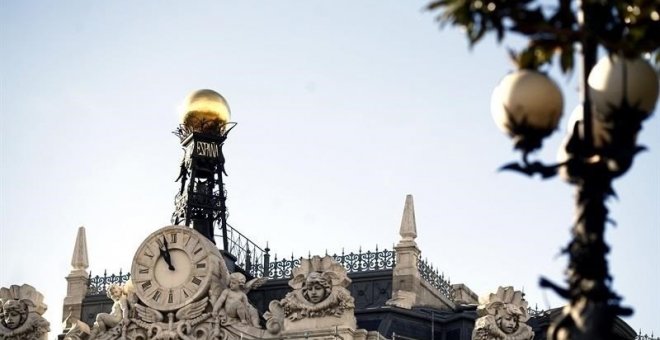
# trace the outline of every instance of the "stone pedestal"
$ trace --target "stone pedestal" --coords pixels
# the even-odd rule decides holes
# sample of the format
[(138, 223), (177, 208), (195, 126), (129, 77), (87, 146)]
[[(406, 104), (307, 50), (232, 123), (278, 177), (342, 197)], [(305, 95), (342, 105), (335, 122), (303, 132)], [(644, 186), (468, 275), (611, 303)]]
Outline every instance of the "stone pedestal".
[(67, 283), (67, 294), (64, 300), (62, 317), (63, 321), (69, 318), (80, 320), (81, 314), (82, 302), (87, 292), (88, 280), (88, 274), (84, 271), (77, 272), (73, 271), (66, 277)]

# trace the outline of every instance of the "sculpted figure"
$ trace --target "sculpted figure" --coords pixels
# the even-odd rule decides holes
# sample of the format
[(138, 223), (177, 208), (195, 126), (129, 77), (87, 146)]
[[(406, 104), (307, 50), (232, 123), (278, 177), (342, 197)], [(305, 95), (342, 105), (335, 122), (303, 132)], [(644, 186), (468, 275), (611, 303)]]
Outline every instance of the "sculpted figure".
[(523, 323), (528, 320), (527, 307), (527, 303), (523, 298), (522, 292), (518, 291), (514, 291), (513, 287), (499, 287), (496, 294), (490, 294), (486, 299), (480, 299), (480, 304), (476, 312), (480, 316), (475, 322), (475, 326), (472, 336), (473, 340), (533, 340), (534, 334), (530, 326)]
[(354, 306), (354, 300), (347, 288), (351, 281), (346, 274), (346, 269), (329, 256), (323, 257), (315, 256), (310, 259), (302, 259), (300, 267), (294, 269), (288, 285), (294, 290), (288, 293), (281, 301), (272, 301), (269, 306), (269, 311), (264, 314), (268, 331), (273, 334), (277, 334), (281, 332), (292, 331), (304, 326), (305, 322), (298, 322), (299, 320), (316, 318), (315, 323), (324, 327), (331, 327), (339, 325), (346, 325), (350, 327), (355, 327), (355, 319), (353, 314)]
[(43, 295), (39, 293), (31, 286), (25, 284), (21, 286), (13, 285), (8, 288), (4, 288), (0, 289), (0, 340), (42, 340), (47, 339), (47, 334), (49, 330), (49, 323), (41, 316), (46, 310), (46, 306), (43, 302)]
[(95, 335), (103, 333), (112, 328), (120, 324), (120, 323), (125, 326), (130, 323), (129, 314), (129, 302), (122, 286), (115, 284), (111, 284), (107, 290), (107, 296), (113, 300), (114, 302), (110, 313), (98, 313), (92, 332), (92, 339)]
[(237, 272), (230, 274), (230, 280), (228, 289), (224, 289), (213, 305), (213, 314), (222, 318), (224, 324), (231, 324), (236, 322), (240, 322), (244, 324), (248, 324), (255, 327), (259, 327), (259, 320), (258, 311), (249, 302), (247, 296), (247, 292), (262, 285), (267, 281), (267, 278), (256, 278), (246, 283), (246, 279), (243, 274)]

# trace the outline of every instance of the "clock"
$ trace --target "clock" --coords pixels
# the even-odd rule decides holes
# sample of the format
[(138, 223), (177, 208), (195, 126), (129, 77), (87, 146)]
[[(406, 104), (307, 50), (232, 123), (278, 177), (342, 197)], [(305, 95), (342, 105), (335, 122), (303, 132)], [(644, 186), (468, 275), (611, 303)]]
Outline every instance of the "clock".
[(193, 229), (186, 226), (169, 226), (160, 229), (148, 236), (139, 247), (134, 256), (131, 271), (132, 279), (137, 297), (146, 305), (157, 310), (166, 311), (173, 311), (199, 299), (215, 286), (223, 285), (229, 275), (223, 259), (217, 247), (209, 240)]

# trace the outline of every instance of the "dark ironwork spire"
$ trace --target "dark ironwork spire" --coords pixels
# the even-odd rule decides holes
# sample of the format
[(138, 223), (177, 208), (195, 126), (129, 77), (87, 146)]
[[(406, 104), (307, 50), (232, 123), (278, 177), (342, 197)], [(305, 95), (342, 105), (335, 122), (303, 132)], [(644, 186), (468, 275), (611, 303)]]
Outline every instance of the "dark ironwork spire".
[(181, 184), (179, 192), (175, 195), (175, 210), (172, 216), (172, 223), (191, 226), (214, 243), (214, 229), (217, 225), (222, 231), (224, 249), (228, 250), (226, 194), (223, 176), (226, 176), (225, 163), (222, 147), (229, 133), (236, 123), (228, 122), (229, 116), (229, 109), (223, 97), (214, 91), (210, 90), (199, 90), (188, 97), (183, 122), (174, 133), (179, 137), (184, 151), (184, 156), (180, 166), (180, 172), (177, 179)]

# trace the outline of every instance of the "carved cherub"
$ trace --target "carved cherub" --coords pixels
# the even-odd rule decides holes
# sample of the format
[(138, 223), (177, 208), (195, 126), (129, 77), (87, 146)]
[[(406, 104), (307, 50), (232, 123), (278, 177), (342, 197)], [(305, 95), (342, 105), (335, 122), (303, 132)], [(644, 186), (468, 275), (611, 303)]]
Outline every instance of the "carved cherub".
[(248, 324), (259, 328), (259, 320), (258, 311), (249, 302), (247, 296), (247, 292), (264, 284), (268, 278), (255, 278), (246, 283), (246, 279), (243, 274), (236, 272), (230, 275), (229, 288), (224, 290), (213, 305), (213, 313), (214, 315), (226, 318), (225, 324), (230, 324), (234, 322), (239, 321), (244, 324)]
[(123, 287), (117, 284), (112, 284), (108, 287), (107, 296), (113, 300), (114, 302), (110, 313), (98, 313), (92, 332), (92, 338), (96, 335), (104, 332), (120, 324), (120, 323), (125, 326), (130, 323), (129, 314), (129, 303)]
[(523, 323), (528, 320), (527, 309), (527, 304), (523, 297), (522, 292), (513, 290), (513, 287), (500, 287), (496, 294), (490, 294), (488, 298), (482, 299), (481, 304), (477, 310), (477, 314), (481, 317), (476, 320), (472, 338), (475, 340), (533, 340), (534, 334), (530, 326)]

